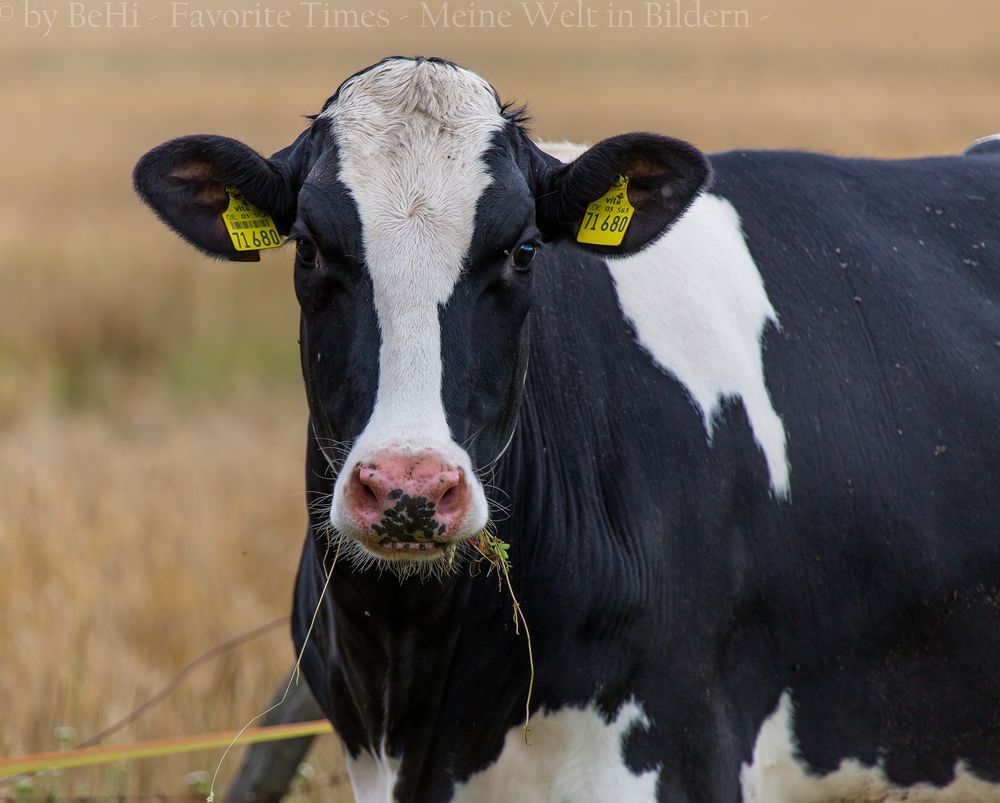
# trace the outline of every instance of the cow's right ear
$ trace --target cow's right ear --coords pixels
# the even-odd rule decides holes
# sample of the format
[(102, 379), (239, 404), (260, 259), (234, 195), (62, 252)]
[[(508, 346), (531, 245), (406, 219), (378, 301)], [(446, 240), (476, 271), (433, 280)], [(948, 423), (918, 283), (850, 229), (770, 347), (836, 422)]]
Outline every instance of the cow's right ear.
[(135, 190), (164, 222), (190, 243), (211, 256), (239, 261), (259, 261), (259, 251), (239, 251), (233, 245), (222, 218), (229, 204), (228, 188), (236, 189), (247, 201), (270, 214), (281, 234), (286, 234), (295, 219), (300, 172), (305, 158), (308, 130), (291, 145), (267, 159), (242, 142), (217, 135), (192, 135), (169, 141), (146, 153), (136, 165), (133, 175)]

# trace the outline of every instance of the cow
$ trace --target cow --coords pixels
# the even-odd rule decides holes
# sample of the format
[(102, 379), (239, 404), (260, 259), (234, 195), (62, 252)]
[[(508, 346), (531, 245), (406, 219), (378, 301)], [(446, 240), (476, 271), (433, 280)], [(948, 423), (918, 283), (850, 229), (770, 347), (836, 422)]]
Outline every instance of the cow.
[[(220, 221), (231, 190), (259, 209), (296, 248), (293, 285), (301, 308), (300, 352), (309, 409), (306, 468), (309, 525), (294, 595), (293, 634), (308, 684), (342, 740), (354, 796), (362, 803), (563, 803), (1000, 802), (1000, 140), (986, 139), (962, 155), (902, 160), (852, 159), (794, 151), (705, 153), (685, 142), (651, 133), (620, 134), (591, 146), (542, 147), (529, 137), (523, 110), (501, 102), (490, 82), (441, 59), (391, 57), (347, 78), (291, 146), (266, 159), (238, 140), (202, 134), (166, 142), (140, 159), (133, 180), (140, 195), (182, 238), (215, 258), (246, 259)], [(509, 579), (531, 636), (513, 619), (511, 600), (474, 547), (485, 531), (509, 545)]]

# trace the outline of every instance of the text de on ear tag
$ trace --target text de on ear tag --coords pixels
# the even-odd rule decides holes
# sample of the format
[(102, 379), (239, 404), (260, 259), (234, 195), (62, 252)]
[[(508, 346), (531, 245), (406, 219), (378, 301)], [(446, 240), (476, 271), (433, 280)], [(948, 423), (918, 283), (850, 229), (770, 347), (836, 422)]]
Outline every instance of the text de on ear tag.
[(238, 191), (228, 187), (229, 204), (222, 216), (223, 221), (230, 236), (234, 247), (238, 251), (254, 251), (278, 247), (282, 244), (280, 236), (270, 215), (243, 198)]
[(608, 246), (620, 245), (634, 213), (634, 208), (629, 202), (627, 193), (628, 177), (619, 175), (612, 186), (605, 195), (589, 204), (577, 235), (577, 241), (581, 243)]

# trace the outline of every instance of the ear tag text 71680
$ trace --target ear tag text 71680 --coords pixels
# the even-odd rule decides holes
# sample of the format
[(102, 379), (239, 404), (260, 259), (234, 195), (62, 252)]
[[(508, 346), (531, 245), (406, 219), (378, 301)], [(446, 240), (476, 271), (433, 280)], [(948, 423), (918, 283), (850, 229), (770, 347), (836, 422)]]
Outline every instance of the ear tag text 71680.
[(221, 215), (234, 247), (237, 251), (253, 251), (278, 247), (282, 244), (280, 236), (270, 215), (244, 199), (238, 191), (232, 188), (227, 188), (229, 199), (229, 206)]
[(620, 245), (634, 213), (634, 208), (629, 202), (627, 193), (628, 177), (619, 175), (612, 186), (605, 195), (589, 204), (577, 235), (577, 241), (581, 243), (608, 246)]

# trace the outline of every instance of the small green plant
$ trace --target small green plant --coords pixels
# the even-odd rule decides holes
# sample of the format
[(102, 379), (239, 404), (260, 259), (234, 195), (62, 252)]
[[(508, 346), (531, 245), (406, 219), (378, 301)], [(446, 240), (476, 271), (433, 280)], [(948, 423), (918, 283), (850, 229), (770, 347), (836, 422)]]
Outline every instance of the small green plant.
[(16, 779), (13, 786), (14, 799), (19, 803), (28, 799), (34, 796), (35, 788), (35, 784), (33, 779), (29, 777), (24, 777)]
[(77, 742), (77, 733), (74, 727), (67, 725), (59, 725), (54, 730), (54, 737), (58, 745), (59, 749), (68, 749)]
[(525, 743), (528, 744), (530, 708), (535, 676), (535, 671), (532, 642), (527, 622), (512, 586), (509, 573), (511, 565), (509, 555), (510, 545), (484, 529), (468, 542), (480, 553), (479, 561), (488, 563), (490, 570), (496, 571), (501, 590), (505, 584), (512, 601), (513, 617), (516, 634), (523, 627), (527, 642), (530, 674), (525, 706), (525, 718), (523, 727)]
[(210, 792), (212, 777), (206, 770), (196, 770), (185, 775), (184, 779), (187, 786), (193, 795), (203, 796), (207, 796)]

